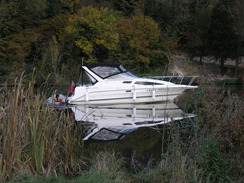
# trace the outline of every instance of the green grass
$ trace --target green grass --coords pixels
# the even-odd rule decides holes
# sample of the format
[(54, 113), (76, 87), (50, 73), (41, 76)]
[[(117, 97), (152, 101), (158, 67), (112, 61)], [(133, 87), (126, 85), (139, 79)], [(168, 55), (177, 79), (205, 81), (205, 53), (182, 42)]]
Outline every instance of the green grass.
[(116, 182), (110, 179), (105, 175), (101, 172), (85, 172), (85, 173), (78, 177), (73, 179), (62, 177), (49, 177), (47, 178), (39, 177), (32, 178), (18, 179), (8, 182), (11, 183), (99, 183), (114, 183)]
[(63, 177), (48, 177), (50, 178), (37, 177), (33, 178), (35, 177), (31, 178), (24, 178), (20, 179), (22, 178), (16, 179), (15, 180), (8, 182), (11, 183), (65, 183), (72, 182), (67, 179)]

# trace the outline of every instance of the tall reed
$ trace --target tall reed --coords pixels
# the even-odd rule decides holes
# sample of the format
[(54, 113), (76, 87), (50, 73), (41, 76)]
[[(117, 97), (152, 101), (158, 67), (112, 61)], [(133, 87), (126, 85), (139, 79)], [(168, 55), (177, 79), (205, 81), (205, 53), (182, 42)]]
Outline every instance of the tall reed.
[(24, 85), (23, 82), (24, 76), (16, 79), (13, 87), (5, 87), (1, 88), (0, 107), (0, 172), (0, 180), (3, 181), (8, 180), (13, 177), (24, 176), (29, 176), (34, 174), (51, 175), (56, 175), (60, 172), (66, 174), (70, 174), (74, 172), (78, 172), (83, 163), (82, 161), (74, 161), (75, 157), (75, 153), (79, 150), (80, 139), (79, 131), (74, 124), (65, 111), (58, 111), (52, 106), (43, 103), (47, 97), (40, 91), (34, 92), (35, 77), (30, 80), (28, 85)]

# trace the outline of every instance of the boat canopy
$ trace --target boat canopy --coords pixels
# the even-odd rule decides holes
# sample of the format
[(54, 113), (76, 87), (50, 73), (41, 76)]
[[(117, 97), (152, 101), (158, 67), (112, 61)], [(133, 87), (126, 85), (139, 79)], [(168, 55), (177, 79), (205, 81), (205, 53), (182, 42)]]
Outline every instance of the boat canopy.
[(82, 85), (80, 86), (87, 85), (85, 86), (92, 85), (93, 85), (99, 81), (100, 79), (104, 80), (105, 79), (111, 79), (120, 80), (136, 78), (138, 77), (134, 75), (126, 70), (121, 64), (115, 63), (92, 63), (87, 66), (86, 67), (82, 66), (81, 73), (78, 81), (76, 85)]

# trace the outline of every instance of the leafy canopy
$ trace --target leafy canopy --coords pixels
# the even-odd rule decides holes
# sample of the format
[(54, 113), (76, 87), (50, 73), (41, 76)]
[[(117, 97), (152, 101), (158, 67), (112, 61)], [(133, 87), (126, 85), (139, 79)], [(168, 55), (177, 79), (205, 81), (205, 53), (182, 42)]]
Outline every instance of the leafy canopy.
[(102, 7), (98, 9), (91, 7), (84, 7), (78, 11), (77, 14), (70, 18), (69, 23), (66, 29), (66, 33), (72, 37), (75, 41), (76, 46), (80, 48), (84, 55), (88, 57), (89, 59), (93, 59), (97, 56), (103, 52), (107, 53), (106, 52), (117, 49), (117, 45), (119, 41), (119, 36), (117, 32), (117, 26), (120, 21), (121, 17), (120, 13)]
[(154, 20), (149, 17), (145, 16), (137, 15), (122, 21), (118, 29), (120, 37), (120, 57), (123, 62), (126, 62), (125, 65), (128, 65), (129, 68), (137, 68), (142, 72), (147, 69), (149, 65), (153, 60), (154, 58), (159, 59), (162, 54), (160, 47), (160, 39), (161, 35), (160, 30), (157, 24)]

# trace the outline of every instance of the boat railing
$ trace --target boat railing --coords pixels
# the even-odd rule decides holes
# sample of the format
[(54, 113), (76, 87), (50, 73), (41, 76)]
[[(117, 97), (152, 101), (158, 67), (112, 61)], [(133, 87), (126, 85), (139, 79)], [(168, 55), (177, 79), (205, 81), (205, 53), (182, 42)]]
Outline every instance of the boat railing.
[(165, 81), (172, 82), (176, 84), (185, 84), (190, 86), (191, 85), (192, 85), (195, 80), (198, 76), (147, 76), (144, 78), (156, 79)]

